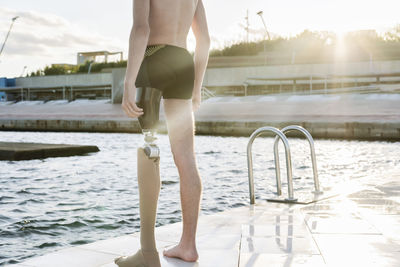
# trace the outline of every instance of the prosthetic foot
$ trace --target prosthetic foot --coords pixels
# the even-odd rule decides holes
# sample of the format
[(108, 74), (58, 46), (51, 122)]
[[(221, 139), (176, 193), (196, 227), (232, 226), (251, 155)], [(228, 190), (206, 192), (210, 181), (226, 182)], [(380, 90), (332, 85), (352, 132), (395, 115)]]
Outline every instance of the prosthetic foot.
[(140, 237), (141, 249), (134, 254), (129, 256), (120, 256), (113, 261), (120, 267), (161, 267), (159, 256), (157, 251), (154, 232), (156, 217), (158, 197), (160, 190), (160, 174), (159, 169), (160, 151), (158, 147), (155, 143), (156, 139), (156, 128), (159, 118), (159, 108), (161, 96), (161, 91), (153, 88), (138, 88), (136, 101), (138, 106), (144, 109), (144, 114), (138, 119), (144, 135), (145, 145), (137, 149), (137, 167), (140, 207)]

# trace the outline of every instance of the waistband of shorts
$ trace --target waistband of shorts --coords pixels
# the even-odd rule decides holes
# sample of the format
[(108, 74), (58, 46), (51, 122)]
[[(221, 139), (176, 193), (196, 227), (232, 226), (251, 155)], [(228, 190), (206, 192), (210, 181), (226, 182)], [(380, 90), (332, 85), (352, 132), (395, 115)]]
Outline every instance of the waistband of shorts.
[(146, 48), (144, 56), (147, 57), (152, 55), (158, 51), (159, 50), (165, 47), (166, 45), (161, 44), (157, 44), (155, 45), (148, 45)]
[(152, 45), (147, 45), (146, 50), (145, 56), (147, 52), (147, 51), (151, 51), (151, 54), (153, 54), (157, 51), (164, 48), (169, 48), (178, 50), (182, 50), (190, 55), (189, 51), (186, 48), (169, 44), (150, 44)]

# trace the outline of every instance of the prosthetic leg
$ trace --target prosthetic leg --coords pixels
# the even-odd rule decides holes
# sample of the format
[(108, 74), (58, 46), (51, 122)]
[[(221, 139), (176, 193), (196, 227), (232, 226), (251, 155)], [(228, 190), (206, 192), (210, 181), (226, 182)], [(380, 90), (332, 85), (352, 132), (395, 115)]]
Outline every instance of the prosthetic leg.
[(138, 118), (144, 137), (145, 145), (137, 149), (137, 166), (140, 206), (140, 238), (141, 248), (134, 254), (130, 256), (120, 256), (113, 261), (120, 267), (161, 267), (158, 253), (156, 248), (154, 232), (156, 217), (158, 197), (160, 190), (160, 179), (159, 166), (160, 152), (159, 148), (155, 143), (156, 139), (156, 129), (159, 118), (159, 109), (162, 92), (158, 89), (147, 87), (137, 88), (136, 105), (143, 108), (144, 114)]

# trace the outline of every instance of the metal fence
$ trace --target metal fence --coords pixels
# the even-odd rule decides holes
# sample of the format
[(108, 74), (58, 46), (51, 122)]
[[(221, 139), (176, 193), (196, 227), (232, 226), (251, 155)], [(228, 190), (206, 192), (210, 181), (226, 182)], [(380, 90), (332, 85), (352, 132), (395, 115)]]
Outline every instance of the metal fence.
[(112, 85), (76, 85), (72, 86), (68, 85), (69, 86), (47, 87), (0, 87), (0, 91), (4, 91), (7, 96), (7, 100), (25, 101), (34, 100), (53, 100), (60, 99), (72, 101), (76, 99), (86, 98), (87, 99), (98, 99), (111, 98), (112, 90)]

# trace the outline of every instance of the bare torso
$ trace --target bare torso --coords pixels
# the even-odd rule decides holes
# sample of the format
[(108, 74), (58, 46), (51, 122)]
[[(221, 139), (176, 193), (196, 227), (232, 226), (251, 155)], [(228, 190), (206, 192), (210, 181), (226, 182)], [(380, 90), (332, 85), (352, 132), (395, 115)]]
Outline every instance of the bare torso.
[(149, 21), (150, 29), (150, 35), (148, 41), (148, 45), (157, 44), (168, 44), (177, 46), (187, 48), (186, 42), (188, 33), (192, 24), (193, 18), (195, 13), (198, 0), (150, 0), (150, 7)]

